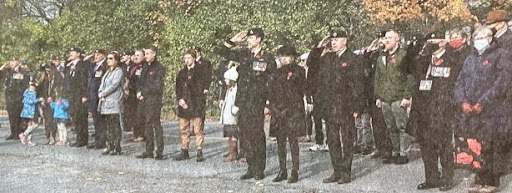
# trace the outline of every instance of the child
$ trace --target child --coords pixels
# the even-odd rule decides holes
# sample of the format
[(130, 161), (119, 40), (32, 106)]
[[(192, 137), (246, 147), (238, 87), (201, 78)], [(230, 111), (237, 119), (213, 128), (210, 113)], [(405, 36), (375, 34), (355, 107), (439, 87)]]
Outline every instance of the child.
[(226, 95), (224, 100), (220, 101), (220, 106), (222, 111), (221, 116), (221, 122), (224, 126), (224, 136), (229, 138), (228, 144), (229, 152), (228, 156), (223, 159), (224, 162), (230, 162), (236, 160), (238, 156), (238, 152), (237, 143), (238, 135), (237, 116), (238, 108), (235, 104), (236, 94), (237, 90), (237, 86), (236, 82), (238, 78), (238, 73), (235, 67), (232, 67), (224, 73), (224, 76), (227, 87)]
[(34, 145), (36, 144), (31, 141), (31, 134), (33, 130), (39, 126), (37, 122), (37, 121), (34, 120), (36, 111), (36, 105), (40, 102), (45, 101), (41, 98), (37, 99), (36, 96), (36, 84), (32, 82), (31, 81), (29, 88), (24, 91), (22, 104), (23, 102), (23, 108), (20, 116), (26, 124), (28, 126), (25, 132), (19, 134), (20, 141), (24, 144), (30, 146), (36, 146)]
[(50, 97), (47, 102), (51, 104), (50, 105), (54, 112), (53, 118), (57, 125), (59, 136), (59, 141), (55, 145), (61, 146), (66, 145), (67, 133), (66, 122), (69, 118), (68, 110), (69, 104), (67, 100), (61, 97), (62, 95), (62, 89), (57, 89), (56, 93), (55, 91), (56, 99), (54, 102)]

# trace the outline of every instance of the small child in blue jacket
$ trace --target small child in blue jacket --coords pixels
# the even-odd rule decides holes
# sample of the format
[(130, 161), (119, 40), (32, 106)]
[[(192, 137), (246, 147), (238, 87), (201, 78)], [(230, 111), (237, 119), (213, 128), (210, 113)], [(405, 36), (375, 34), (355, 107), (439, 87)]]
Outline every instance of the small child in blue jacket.
[(56, 98), (54, 102), (52, 98), (49, 98), (47, 102), (51, 104), (50, 105), (54, 112), (53, 118), (57, 125), (59, 136), (59, 140), (55, 145), (61, 146), (66, 145), (67, 137), (67, 132), (66, 123), (69, 118), (68, 110), (69, 104), (67, 100), (62, 97), (62, 89), (56, 89), (58, 90), (55, 92)]
[(27, 128), (24, 133), (19, 134), (20, 141), (24, 144), (28, 146), (36, 146), (34, 145), (36, 144), (31, 141), (31, 134), (33, 130), (39, 126), (37, 122), (36, 120), (35, 122), (36, 106), (37, 104), (44, 101), (42, 98), (37, 99), (36, 94), (36, 84), (31, 82), (29, 88), (24, 91), (22, 104), (23, 102), (23, 108), (21, 113), (20, 116), (27, 126)]

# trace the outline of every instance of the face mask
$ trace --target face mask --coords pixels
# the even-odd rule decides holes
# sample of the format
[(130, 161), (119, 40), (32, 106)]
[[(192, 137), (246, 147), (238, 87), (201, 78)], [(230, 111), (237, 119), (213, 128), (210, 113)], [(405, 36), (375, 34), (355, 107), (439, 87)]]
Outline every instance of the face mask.
[(462, 39), (457, 39), (459, 40), (454, 40), (449, 43), (450, 47), (456, 50), (462, 47), (464, 43)]
[(489, 41), (486, 39), (483, 39), (479, 40), (475, 40), (474, 42), (474, 46), (479, 52), (483, 52), (488, 46), (489, 45)]

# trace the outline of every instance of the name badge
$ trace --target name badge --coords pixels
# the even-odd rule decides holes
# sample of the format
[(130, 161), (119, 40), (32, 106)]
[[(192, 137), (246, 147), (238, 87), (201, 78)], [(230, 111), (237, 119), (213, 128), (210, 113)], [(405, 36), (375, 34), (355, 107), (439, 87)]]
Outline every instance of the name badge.
[(24, 75), (20, 73), (14, 73), (13, 75), (13, 79), (19, 80), (23, 80), (24, 79)]
[(446, 78), (450, 76), (450, 72), (451, 68), (449, 67), (432, 67), (431, 75), (434, 77), (442, 77)]
[(135, 75), (137, 76), (141, 76), (141, 69), (139, 69), (135, 71)]
[(263, 61), (253, 61), (253, 65), (252, 66), (253, 70), (257, 71), (262, 72), (266, 71), (267, 65), (267, 63)]
[(102, 76), (102, 71), (96, 71), (95, 74), (96, 79), (97, 78), (101, 78)]
[(419, 90), (422, 91), (430, 91), (431, 89), (432, 84), (432, 80), (421, 80), (420, 83)]

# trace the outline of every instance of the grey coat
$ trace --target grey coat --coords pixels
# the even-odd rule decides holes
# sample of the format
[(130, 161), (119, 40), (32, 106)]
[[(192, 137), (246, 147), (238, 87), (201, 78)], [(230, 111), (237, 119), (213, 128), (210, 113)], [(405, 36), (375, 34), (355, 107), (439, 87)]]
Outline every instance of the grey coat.
[(98, 93), (98, 98), (105, 98), (105, 102), (100, 100), (98, 107), (98, 111), (103, 115), (114, 114), (119, 114), (123, 108), (123, 92), (122, 85), (124, 79), (124, 75), (123, 71), (120, 67), (116, 67), (113, 71), (108, 70), (101, 80), (101, 84)]

